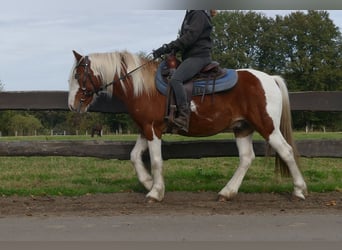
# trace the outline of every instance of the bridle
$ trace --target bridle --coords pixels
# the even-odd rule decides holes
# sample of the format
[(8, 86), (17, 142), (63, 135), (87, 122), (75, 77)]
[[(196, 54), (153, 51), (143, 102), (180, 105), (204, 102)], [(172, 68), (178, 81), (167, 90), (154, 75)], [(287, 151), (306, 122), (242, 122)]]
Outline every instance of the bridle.
[[(95, 94), (98, 96), (101, 91), (105, 90), (110, 86), (115, 84), (116, 82), (121, 81), (125, 79), (130, 75), (136, 71), (143, 67), (149, 63), (154, 60), (149, 60), (145, 63), (132, 70), (124, 75), (119, 77), (119, 78), (114, 80), (109, 83), (105, 84), (104, 86), (96, 87), (96, 85), (93, 80), (93, 79), (89, 74), (89, 69), (90, 61), (88, 56), (85, 56), (83, 61), (82, 59), (77, 66), (76, 65), (75, 69), (82, 66), (84, 67), (84, 72), (82, 80), (82, 82), (78, 84), (80, 84), (80, 88), (82, 91), (82, 97), (80, 100), (79, 106), (79, 110), (80, 110), (82, 105), (85, 101), (87, 97), (91, 97)], [(87, 80), (89, 77), (90, 81), (90, 82), (92, 86), (92, 90), (88, 90), (86, 86)], [(76, 73), (75, 76), (75, 80), (79, 80), (80, 75)]]
[[(95, 84), (91, 76), (89, 76), (89, 68), (90, 62), (88, 56), (85, 56), (83, 61), (82, 61), (76, 66), (76, 70), (79, 67), (83, 66), (84, 68), (84, 72), (83, 76), (82, 81), (80, 84), (80, 88), (82, 91), (82, 98), (80, 99), (80, 103), (83, 103), (86, 99), (86, 97), (88, 97), (92, 96), (95, 92), (96, 96), (101, 89), (102, 88), (97, 89)], [(89, 91), (86, 86), (87, 80), (89, 77), (90, 81), (93, 90)], [(76, 73), (75, 75), (75, 79), (79, 80), (80, 75)]]

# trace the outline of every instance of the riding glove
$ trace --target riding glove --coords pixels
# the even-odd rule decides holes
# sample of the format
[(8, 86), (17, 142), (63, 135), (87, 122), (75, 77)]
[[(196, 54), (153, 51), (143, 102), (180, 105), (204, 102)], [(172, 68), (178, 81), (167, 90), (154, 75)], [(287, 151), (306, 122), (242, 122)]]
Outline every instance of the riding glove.
[(156, 50), (153, 51), (153, 55), (154, 59), (161, 57), (162, 55), (170, 53), (173, 49), (173, 47), (174, 47), (172, 42), (169, 44), (165, 44), (161, 46), (161, 47)]

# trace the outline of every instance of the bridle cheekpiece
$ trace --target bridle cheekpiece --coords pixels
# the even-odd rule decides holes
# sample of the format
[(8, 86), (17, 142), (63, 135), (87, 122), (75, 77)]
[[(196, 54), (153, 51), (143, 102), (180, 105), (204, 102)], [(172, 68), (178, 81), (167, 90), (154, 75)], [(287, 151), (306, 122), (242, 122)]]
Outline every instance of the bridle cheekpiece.
[[(79, 82), (80, 86), (80, 88), (82, 91), (82, 97), (80, 101), (81, 102), (83, 103), (86, 99), (88, 97), (93, 96), (93, 94), (99, 95), (98, 94), (100, 90), (101, 92), (102, 88), (97, 88), (90, 74), (89, 73), (90, 60), (89, 60), (88, 56), (85, 56), (83, 61), (82, 59), (79, 64), (76, 67), (76, 69), (82, 66), (84, 67), (84, 71), (83, 75), (82, 82)], [(87, 79), (89, 79), (92, 86), (92, 90), (88, 90), (86, 85), (87, 81)], [(79, 80), (80, 75), (76, 73), (75, 75), (75, 79)]]

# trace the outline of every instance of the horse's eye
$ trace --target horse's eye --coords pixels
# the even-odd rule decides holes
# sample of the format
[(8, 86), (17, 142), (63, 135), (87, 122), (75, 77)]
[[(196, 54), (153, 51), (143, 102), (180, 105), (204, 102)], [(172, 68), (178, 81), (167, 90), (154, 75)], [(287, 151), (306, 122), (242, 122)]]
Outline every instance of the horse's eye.
[(75, 79), (78, 80), (79, 78), (79, 74), (76, 73), (75, 75)]

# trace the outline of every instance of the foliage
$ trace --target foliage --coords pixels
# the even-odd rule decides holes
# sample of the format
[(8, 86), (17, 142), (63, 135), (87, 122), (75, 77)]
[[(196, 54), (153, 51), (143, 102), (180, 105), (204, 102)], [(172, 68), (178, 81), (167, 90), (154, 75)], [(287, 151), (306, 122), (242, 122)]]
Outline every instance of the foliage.
[(230, 68), (242, 68), (257, 67), (257, 62), (260, 46), (258, 45), (260, 37), (264, 36), (264, 30), (270, 26), (270, 22), (264, 15), (250, 11), (246, 13), (241, 11), (236, 11), (232, 12), (221, 12), (213, 19), (214, 29), (212, 38), (214, 43), (213, 50), (213, 57), (224, 66)]
[(332, 22), (329, 18), (329, 14), (324, 11), (309, 11), (307, 15), (301, 12), (296, 12), (280, 21), (281, 25), (286, 28), (283, 35), (287, 46), (284, 55), (286, 56), (285, 73), (286, 80), (288, 78), (289, 88), (293, 91), (300, 91), (309, 90), (313, 91), (322, 90), (336, 90), (341, 87), (342, 75), (341, 73), (342, 59), (341, 35), (338, 28)]
[(9, 126), (9, 122), (10, 118), (13, 113), (13, 111), (0, 111), (0, 127), (1, 135), (8, 135), (8, 131), (10, 127)]
[(15, 114), (9, 118), (8, 122), (8, 126), (10, 129), (8, 132), (13, 135), (34, 135), (38, 130), (42, 128), (42, 125), (40, 121), (35, 117), (31, 115), (27, 114)]
[(102, 127), (104, 134), (117, 133), (136, 133), (137, 129), (131, 118), (126, 114), (116, 114), (94, 113), (93, 112), (82, 114), (66, 111), (0, 111), (0, 130), (2, 136), (14, 135), (16, 130), (18, 135), (33, 135), (36, 131), (41, 135), (49, 135), (53, 132), (54, 135), (58, 134), (62, 135), (90, 134), (93, 127), (98, 124), (102, 125)]
[(306, 13), (298, 11), (283, 17), (269, 18), (262, 14), (251, 11), (246, 12), (240, 11), (222, 11), (213, 19), (214, 25), (213, 40), (214, 44), (213, 57), (226, 67), (237, 68), (255, 68), (273, 74), (282, 74), (287, 80), (290, 91), (342, 90), (342, 37), (338, 27), (332, 22), (327, 11), (309, 11)]

